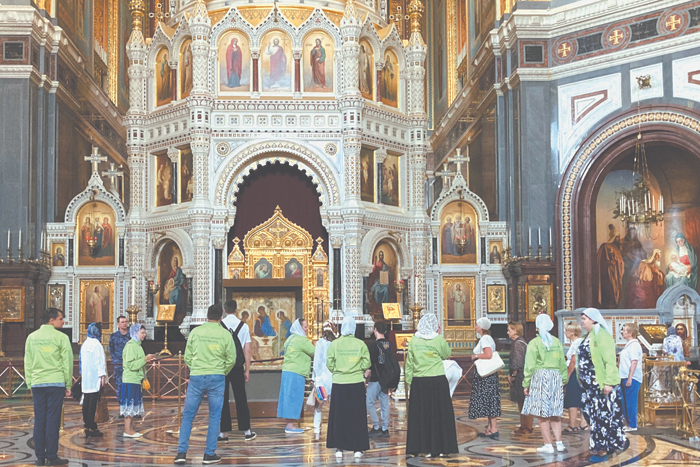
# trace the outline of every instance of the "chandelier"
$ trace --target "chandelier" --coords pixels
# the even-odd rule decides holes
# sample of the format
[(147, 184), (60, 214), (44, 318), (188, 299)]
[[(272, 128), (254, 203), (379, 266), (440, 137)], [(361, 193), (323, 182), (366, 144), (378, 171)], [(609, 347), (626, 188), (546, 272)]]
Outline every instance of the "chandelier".
[[(634, 225), (639, 230), (643, 231), (647, 237), (651, 238), (651, 226), (663, 223), (664, 205), (663, 195), (659, 195), (657, 199), (651, 191), (651, 179), (649, 174), (645, 149), (641, 128), (641, 116), (639, 110), (639, 98), (638, 100), (638, 131), (634, 159), (633, 180), (630, 188), (619, 191), (613, 218), (619, 218), (628, 225)], [(647, 89), (651, 87), (649, 75), (637, 78), (639, 89)]]

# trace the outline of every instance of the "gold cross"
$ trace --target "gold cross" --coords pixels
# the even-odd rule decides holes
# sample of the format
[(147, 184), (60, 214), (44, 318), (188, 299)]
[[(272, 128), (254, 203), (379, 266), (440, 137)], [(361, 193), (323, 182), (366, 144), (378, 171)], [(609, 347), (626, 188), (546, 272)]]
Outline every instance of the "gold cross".
[(164, 22), (167, 18), (171, 17), (169, 12), (164, 12), (163, 10), (163, 6), (165, 6), (161, 3), (156, 3), (155, 8), (156, 8), (155, 12), (148, 13), (150, 18), (155, 18), (159, 22)]
[(609, 36), (609, 40), (611, 44), (616, 45), (618, 45), (620, 42), (624, 37), (624, 35), (621, 30), (617, 29), (613, 30), (613, 34)]
[(279, 221), (278, 220), (274, 227), (269, 229), (269, 231), (279, 239), (284, 234), (289, 230), (281, 225)]
[(674, 14), (675, 15), (672, 15), (667, 19), (665, 24), (667, 29), (671, 31), (675, 31), (681, 23), (682, 22), (679, 16)]
[(562, 43), (557, 52), (558, 55), (563, 58), (568, 56), (570, 51), (571, 51), (571, 48), (568, 43)]

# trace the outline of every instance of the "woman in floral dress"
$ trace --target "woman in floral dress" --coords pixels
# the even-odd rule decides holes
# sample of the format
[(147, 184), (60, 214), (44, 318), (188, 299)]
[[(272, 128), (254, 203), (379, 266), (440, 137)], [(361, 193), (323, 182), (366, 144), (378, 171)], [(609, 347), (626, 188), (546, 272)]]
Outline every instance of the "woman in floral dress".
[(589, 333), (578, 348), (578, 369), (582, 392), (583, 414), (589, 419), (590, 427), (589, 447), (594, 454), (590, 459), (594, 462), (601, 462), (608, 459), (610, 453), (628, 448), (628, 444), (623, 427), (622, 397), (619, 374), (616, 364), (615, 344), (608, 326), (598, 309), (588, 308), (583, 311), (582, 326)]

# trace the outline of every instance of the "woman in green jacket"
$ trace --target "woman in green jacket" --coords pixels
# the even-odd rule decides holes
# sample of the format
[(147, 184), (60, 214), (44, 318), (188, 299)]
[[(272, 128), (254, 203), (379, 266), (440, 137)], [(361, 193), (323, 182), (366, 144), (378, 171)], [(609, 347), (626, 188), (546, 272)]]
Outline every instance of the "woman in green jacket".
[[(539, 335), (530, 341), (527, 348), (522, 386), (526, 397), (524, 403), (522, 413), (539, 418), (539, 425), (545, 444), (536, 451), (541, 454), (552, 454), (566, 450), (561, 438), (563, 407), (563, 386), (566, 382), (568, 376), (563, 347), (558, 338), (552, 336), (549, 332), (553, 327), (553, 322), (547, 314), (539, 314), (536, 319), (536, 325)], [(556, 449), (552, 443), (550, 428), (553, 433), (556, 444)]]
[(606, 461), (609, 453), (626, 448), (628, 445), (623, 427), (622, 397), (621, 393), (619, 373), (616, 363), (616, 347), (608, 325), (598, 309), (588, 308), (583, 311), (581, 320), (582, 326), (589, 333), (579, 346), (577, 359), (579, 379), (583, 390), (583, 413), (589, 421), (590, 429), (589, 447), (595, 454), (590, 458), (594, 462)]
[(342, 459), (344, 451), (354, 451), (355, 460), (363, 457), (363, 452), (369, 449), (369, 438), (367, 426), (367, 419), (365, 385), (365, 373), (371, 366), (370, 356), (366, 343), (354, 337), (356, 326), (354, 317), (345, 315), (341, 328), (341, 337), (333, 341), (328, 347), (326, 365), (332, 374), (332, 396), (330, 404), (326, 447), (331, 448), (336, 448), (336, 459)]
[(448, 381), (445, 375), (443, 360), (447, 360), (451, 356), (451, 351), (446, 341), (439, 333), (438, 320), (436, 314), (428, 313), (421, 318), (414, 336), (409, 343), (405, 364), (405, 379), (410, 388), (406, 449), (406, 454), (411, 457), (424, 453), (434, 457), (458, 453), (455, 419)]
[(147, 363), (155, 359), (155, 355), (150, 354), (146, 356), (142, 347), (142, 342), (146, 336), (146, 328), (141, 324), (133, 324), (130, 329), (130, 335), (131, 339), (125, 346), (122, 354), (123, 368), (122, 383), (120, 405), (120, 415), (124, 416), (125, 424), (123, 436), (127, 438), (140, 438), (142, 434), (134, 431), (132, 427), (132, 418), (136, 416), (143, 416), (145, 412), (144, 410), (142, 392), (142, 383), (146, 376), (146, 369)]
[(306, 336), (308, 329), (308, 322), (303, 319), (296, 319), (290, 329), (290, 337), (284, 342), (284, 359), (282, 369), (282, 376), (278, 401), (277, 417), (286, 419), (287, 423), (284, 433), (293, 434), (302, 434), (304, 430), (296, 427), (295, 423), (300, 417), (304, 399), (304, 392), (306, 377), (310, 374), (311, 360), (315, 350), (314, 346)]

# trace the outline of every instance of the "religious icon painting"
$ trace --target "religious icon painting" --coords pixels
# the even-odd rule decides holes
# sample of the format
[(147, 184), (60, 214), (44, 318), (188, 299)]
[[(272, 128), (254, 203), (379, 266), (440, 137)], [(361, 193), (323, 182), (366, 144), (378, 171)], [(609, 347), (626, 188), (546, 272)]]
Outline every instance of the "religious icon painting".
[(502, 314), (506, 313), (506, 286), (503, 284), (486, 284), (487, 306), (487, 313), (492, 314)]
[(374, 83), (375, 85), (374, 75), (375, 69), (373, 49), (367, 40), (360, 40), (359, 66), (358, 68), (359, 78), (358, 82), (360, 91), (363, 98), (374, 101)]
[(78, 255), (77, 266), (116, 266), (117, 234), (115, 226), (115, 214), (111, 207), (102, 202), (94, 201), (86, 204), (78, 211), (76, 228), (77, 232)]
[(332, 93), (334, 89), (334, 45), (333, 41), (326, 33), (318, 32), (314, 32), (306, 36), (303, 47), (303, 74), (304, 92), (327, 93)]
[(179, 180), (180, 184), (180, 203), (190, 202), (193, 198), (194, 187), (193, 166), (193, 155), (190, 147), (180, 150), (180, 162), (179, 166), (180, 174)]
[(179, 99), (183, 99), (189, 96), (193, 87), (193, 66), (192, 43), (192, 39), (187, 39), (183, 44), (181, 48), (178, 70), (180, 75)]
[(442, 210), (441, 217), (440, 240), (441, 264), (476, 264), (478, 260), (479, 245), (478, 220), (475, 210), (469, 203), (462, 201), (453, 201)]
[(501, 264), (503, 259), (503, 240), (489, 240), (488, 245), (489, 264)]
[(539, 314), (548, 314), (553, 320), (554, 316), (554, 307), (553, 284), (545, 282), (528, 282), (526, 290), (526, 302), (527, 306), (526, 321), (530, 322), (534, 322)]
[(285, 279), (302, 279), (303, 268), (301, 263), (295, 258), (292, 258), (285, 266)]
[[(107, 329), (111, 328), (113, 317), (114, 280), (80, 280), (80, 308), (79, 325), (81, 340), (87, 335), (87, 328), (92, 323), (101, 323), (103, 329)], [(103, 335), (103, 341), (109, 340), (109, 333), (105, 332)]]
[(66, 264), (66, 258), (65, 253), (66, 255), (65, 243), (52, 243), (51, 247), (52, 263), (53, 267), (64, 267)]
[(397, 156), (388, 154), (385, 159), (382, 165), (381, 190), (381, 203), (390, 206), (399, 206), (400, 202), (400, 158)]
[(457, 327), (464, 328), (473, 328), (474, 324), (476, 308), (476, 294), (475, 285), (476, 281), (474, 277), (443, 277), (443, 321), (445, 324), (445, 329)]
[(155, 63), (155, 106), (158, 107), (170, 103), (172, 100), (172, 89), (171, 68), (169, 64), (170, 57), (170, 53), (168, 49), (164, 47), (157, 53)]
[(395, 346), (398, 352), (399, 351), (407, 352), (410, 341), (414, 335), (414, 332), (408, 332), (404, 331), (402, 332), (395, 332), (394, 334)]
[(47, 307), (55, 308), (65, 312), (65, 284), (48, 284), (47, 301)]
[(315, 276), (316, 280), (315, 283), (317, 288), (322, 287), (324, 287), (325, 280), (324, 278), (325, 274), (324, 273), (324, 269), (320, 268), (319, 268), (315, 270)]
[(399, 87), (399, 66), (397, 57), (394, 51), (386, 50), (382, 62), (381, 77), (380, 86), (381, 102), (389, 106), (397, 108), (399, 99), (398, 95)]
[(18, 286), (2, 286), (0, 289), (0, 315), (3, 322), (24, 322), (25, 292), (24, 287)]
[(166, 154), (155, 155), (155, 167), (156, 171), (155, 182), (155, 206), (158, 207), (167, 206), (173, 204), (173, 165), (168, 155)]
[(272, 265), (266, 258), (261, 258), (254, 266), (254, 279), (272, 279)]
[(286, 34), (280, 31), (270, 31), (261, 39), (261, 68), (262, 92), (287, 93), (291, 93), (292, 89), (292, 70), (294, 61), (292, 58), (292, 41)]
[[(291, 327), (293, 322), (297, 317), (297, 304), (294, 292), (258, 292), (252, 291), (236, 292), (236, 300), (238, 304), (237, 316), (249, 326), (251, 338), (251, 352), (253, 360), (268, 360), (280, 357), (284, 350), (284, 343), (291, 335)], [(266, 362), (261, 365), (267, 366), (280, 365), (281, 362)]]
[(219, 92), (247, 93), (250, 92), (250, 61), (250, 43), (246, 35), (237, 31), (230, 31), (223, 35), (219, 42), (218, 52), (219, 62)]
[(367, 202), (373, 203), (376, 202), (375, 197), (375, 184), (374, 169), (375, 165), (374, 158), (374, 150), (366, 147), (362, 146), (360, 153), (361, 182), (360, 186), (361, 192), (361, 200)]
[(383, 319), (383, 311), (382, 304), (387, 303), (397, 303), (397, 293), (395, 289), (395, 281), (398, 276), (398, 263), (396, 251), (393, 245), (386, 240), (382, 240), (377, 245), (374, 250), (372, 257), (372, 270), (369, 276), (368, 287), (368, 300), (370, 313), (374, 319)]
[(158, 256), (158, 269), (157, 276), (160, 283), (160, 290), (158, 294), (157, 305), (176, 305), (175, 316), (179, 316), (183, 317), (186, 313), (186, 306), (188, 299), (187, 277), (182, 270), (183, 260), (183, 255), (178, 245), (172, 241), (167, 241), (162, 247)]

